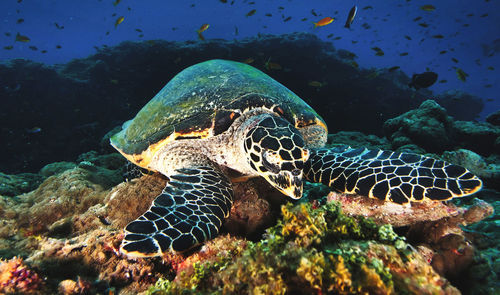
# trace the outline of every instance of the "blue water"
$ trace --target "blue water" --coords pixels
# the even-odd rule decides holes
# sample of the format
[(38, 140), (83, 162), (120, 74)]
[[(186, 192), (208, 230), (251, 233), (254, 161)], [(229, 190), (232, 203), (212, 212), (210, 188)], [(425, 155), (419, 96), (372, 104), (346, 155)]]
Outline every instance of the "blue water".
[[(309, 32), (334, 43), (335, 48), (349, 49), (358, 56), (357, 62), (363, 67), (389, 67), (398, 66), (409, 75), (429, 70), (437, 72), (440, 80), (446, 79), (448, 83), (437, 83), (429, 88), (439, 93), (451, 89), (459, 89), (484, 98), (486, 106), (482, 113), (482, 117), (500, 108), (499, 86), (500, 52), (490, 51), (494, 56), (485, 56), (483, 47), (500, 38), (500, 1), (467, 1), (463, 0), (419, 1), (388, 0), (384, 1), (282, 1), (262, 0), (249, 1), (235, 0), (231, 6), (231, 0), (224, 3), (218, 0), (190, 1), (153, 0), (143, 1), (122, 0), (115, 6), (112, 0), (87, 0), (83, 1), (55, 0), (1, 0), (0, 7), (2, 13), (0, 43), (0, 60), (24, 58), (49, 64), (64, 63), (74, 58), (83, 58), (97, 51), (93, 47), (112, 46), (126, 40), (140, 40), (159, 39), (184, 41), (197, 39), (196, 31), (204, 23), (210, 24), (210, 28), (203, 33), (206, 39), (240, 39), (261, 33), (276, 34), (295, 32)], [(351, 29), (343, 28), (347, 15), (353, 5), (358, 5), (358, 12)], [(312, 22), (327, 16), (334, 17), (336, 21), (326, 26), (314, 29)], [(454, 67), (459, 67), (469, 74), (465, 83), (458, 79)], [(30, 43), (15, 42), (15, 36), (17, 32), (30, 38)], [(426, 4), (432, 4), (436, 7), (435, 11), (425, 11), (419, 8)], [(383, 57), (375, 56), (374, 46), (380, 47), (385, 53)], [(115, 28), (115, 20), (124, 15), (124, 21)], [(248, 18), (244, 15), (256, 8), (256, 13)], [(443, 39), (432, 38), (436, 34), (444, 35)], [(428, 23), (428, 28), (421, 27), (418, 23)], [(38, 50), (34, 51), (28, 46), (36, 46)], [(65, 27), (59, 30), (54, 23)], [(408, 52), (408, 56), (399, 56), (403, 52)], [(14, 46), (10, 51), (3, 46)], [(443, 55), (438, 53), (443, 50), (449, 51)], [(288, 22), (282, 21), (288, 17), (292, 17)], [(16, 23), (21, 17), (25, 22)], [(410, 36), (412, 40), (405, 39), (405, 35)], [(451, 58), (455, 58), (459, 63), (453, 62)], [(362, 9), (369, 6), (373, 9)], [(413, 20), (421, 16), (419, 21)], [(334, 37), (327, 38), (330, 33)]]

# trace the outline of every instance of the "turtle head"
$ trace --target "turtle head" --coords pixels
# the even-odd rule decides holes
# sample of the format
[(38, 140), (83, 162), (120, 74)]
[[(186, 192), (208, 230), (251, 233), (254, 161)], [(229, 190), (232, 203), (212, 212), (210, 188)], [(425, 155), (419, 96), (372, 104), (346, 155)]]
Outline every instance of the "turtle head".
[(283, 118), (270, 115), (261, 115), (246, 134), (244, 144), (244, 149), (247, 155), (247, 159), (252, 169), (256, 171), (258, 175), (262, 176), (272, 185), (286, 195), (292, 198), (297, 199), (301, 198), (303, 187), (303, 167), (309, 156), (309, 151), (305, 148), (305, 144), (301, 134), (296, 128)]

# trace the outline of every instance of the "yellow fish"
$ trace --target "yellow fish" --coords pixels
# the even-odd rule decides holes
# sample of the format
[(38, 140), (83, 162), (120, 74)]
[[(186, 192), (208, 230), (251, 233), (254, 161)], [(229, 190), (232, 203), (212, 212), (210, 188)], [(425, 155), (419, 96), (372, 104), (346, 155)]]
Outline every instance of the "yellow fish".
[(268, 61), (266, 61), (265, 65), (264, 65), (267, 70), (281, 70), (282, 68), (280, 64), (272, 62), (270, 62), (270, 58), (269, 57)]
[(254, 59), (250, 57), (251, 58), (248, 58), (242, 61), (243, 63), (248, 64), (252, 64), (254, 61)]
[(421, 10), (428, 11), (433, 11), (435, 10), (435, 6), (431, 5), (424, 5), (420, 7)]
[(205, 31), (209, 28), (209, 24), (203, 24), (200, 28), (200, 29), (196, 31), (199, 33), (201, 33)]
[(115, 28), (124, 21), (124, 16), (120, 16), (116, 21), (115, 24)]
[(334, 20), (335, 19), (330, 17), (326, 17), (324, 18), (319, 21), (314, 23), (314, 28), (321, 26), (325, 26), (333, 22)]
[(470, 76), (462, 70), (463, 69), (458, 68), (457, 67), (456, 72), (458, 79), (462, 81), (463, 82), (465, 82), (467, 77)]
[(318, 81), (310, 81), (308, 84), (309, 86), (319, 88), (325, 85), (323, 84), (325, 83), (322, 83)]
[(15, 41), (24, 42), (29, 42), (30, 40), (30, 38), (26, 36), (22, 35), (21, 35), (18, 33), (17, 33)]
[(113, 4), (115, 6), (117, 6), (120, 2), (122, 0), (115, 0)]

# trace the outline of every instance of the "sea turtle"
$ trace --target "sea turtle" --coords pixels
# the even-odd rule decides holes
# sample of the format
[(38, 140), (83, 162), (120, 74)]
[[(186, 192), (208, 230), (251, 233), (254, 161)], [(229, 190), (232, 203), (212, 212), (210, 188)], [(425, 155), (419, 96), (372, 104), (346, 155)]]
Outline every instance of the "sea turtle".
[(124, 123), (122, 130), (111, 138), (111, 144), (131, 162), (143, 168), (161, 173), (169, 178), (169, 182), (153, 202), (149, 210), (126, 226), (121, 252), (133, 257), (148, 257), (160, 255), (168, 250), (185, 251), (216, 236), (232, 206), (233, 195), (230, 175), (244, 177), (261, 177), (284, 194), (294, 199), (302, 198), (303, 180), (323, 183), (340, 192), (361, 194), (373, 198), (400, 203), (427, 199), (444, 200), (471, 194), (482, 187), (482, 181), (464, 168), (420, 155), (342, 146), (329, 149), (322, 148), (327, 140), (327, 127), (323, 119), (307, 104), (294, 93), (264, 73), (246, 64), (223, 60), (211, 60), (188, 67), (177, 75), (130, 121)]

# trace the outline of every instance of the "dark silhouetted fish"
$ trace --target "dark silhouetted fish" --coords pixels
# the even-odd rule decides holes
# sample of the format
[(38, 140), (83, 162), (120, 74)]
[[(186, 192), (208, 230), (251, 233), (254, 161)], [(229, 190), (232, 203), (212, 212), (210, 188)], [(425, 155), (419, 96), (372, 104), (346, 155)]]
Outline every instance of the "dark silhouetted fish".
[(425, 73), (418, 74), (414, 74), (411, 81), (408, 87), (412, 87), (418, 90), (418, 89), (423, 88), (427, 88), (431, 86), (436, 82), (438, 78), (438, 74), (434, 72), (423, 72)]
[(349, 12), (348, 17), (346, 21), (345, 26), (346, 28), (350, 28), (350, 26), (353, 22), (354, 19), (356, 15), (357, 9), (357, 5), (353, 6)]

